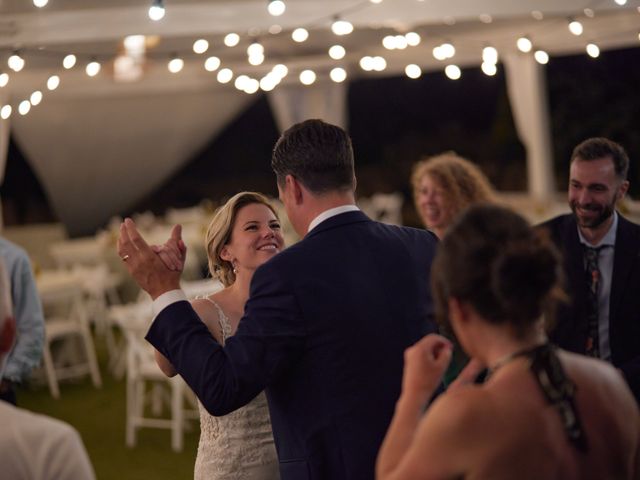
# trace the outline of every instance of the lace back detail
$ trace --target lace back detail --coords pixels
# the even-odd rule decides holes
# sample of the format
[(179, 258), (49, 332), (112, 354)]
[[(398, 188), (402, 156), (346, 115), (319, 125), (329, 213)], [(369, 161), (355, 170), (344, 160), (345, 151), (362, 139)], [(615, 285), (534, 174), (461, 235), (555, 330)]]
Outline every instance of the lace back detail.
[(208, 301), (216, 308), (218, 315), (218, 319), (222, 334), (222, 345), (224, 346), (227, 340), (231, 335), (231, 326), (230, 322), (228, 318), (222, 309), (219, 304), (209, 297), (207, 296), (201, 297)]

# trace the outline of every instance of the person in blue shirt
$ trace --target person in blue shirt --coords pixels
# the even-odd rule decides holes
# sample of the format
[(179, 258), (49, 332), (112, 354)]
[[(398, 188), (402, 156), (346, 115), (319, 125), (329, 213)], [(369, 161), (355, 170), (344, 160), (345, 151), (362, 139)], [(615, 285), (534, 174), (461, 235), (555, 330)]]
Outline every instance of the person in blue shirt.
[(0, 236), (0, 257), (4, 262), (11, 284), (11, 294), (17, 328), (17, 338), (14, 346), (4, 365), (0, 365), (0, 399), (16, 404), (16, 397), (15, 386), (25, 380), (34, 367), (38, 366), (41, 360), (45, 332), (44, 327), (44, 317), (40, 299), (38, 295), (29, 257), (23, 249)]

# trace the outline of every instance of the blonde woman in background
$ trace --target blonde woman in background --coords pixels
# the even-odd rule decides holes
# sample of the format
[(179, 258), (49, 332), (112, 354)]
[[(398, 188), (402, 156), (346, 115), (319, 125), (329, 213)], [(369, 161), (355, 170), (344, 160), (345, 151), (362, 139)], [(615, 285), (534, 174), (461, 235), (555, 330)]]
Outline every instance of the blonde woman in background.
[(422, 160), (414, 165), (411, 178), (416, 208), (425, 227), (431, 230), (440, 238), (458, 214), (471, 205), (479, 203), (490, 203), (495, 201), (495, 195), (488, 179), (476, 165), (452, 152), (445, 153)]
[[(283, 249), (284, 244), (279, 221), (273, 207), (262, 194), (251, 192), (241, 192), (230, 199), (217, 211), (208, 228), (206, 236), (206, 247), (211, 275), (222, 282), (225, 288), (217, 293), (192, 301), (192, 306), (218, 343), (224, 345), (227, 338), (235, 333), (249, 295), (250, 282), (256, 269)], [(195, 465), (194, 479), (199, 480), (270, 480), (279, 478), (278, 465), (266, 398), (263, 392), (247, 405), (223, 417), (215, 417), (209, 414), (199, 402), (201, 433)], [(176, 370), (160, 352), (156, 351), (156, 361), (166, 375), (175, 376)]]

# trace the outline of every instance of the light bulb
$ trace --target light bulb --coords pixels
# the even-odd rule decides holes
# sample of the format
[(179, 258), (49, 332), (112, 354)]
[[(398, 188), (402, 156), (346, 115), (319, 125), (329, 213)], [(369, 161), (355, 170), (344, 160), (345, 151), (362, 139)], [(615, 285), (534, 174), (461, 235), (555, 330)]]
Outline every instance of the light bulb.
[(362, 57), (359, 63), (360, 66), (363, 70), (368, 71), (372, 71), (373, 69), (373, 65), (374, 61), (372, 57), (370, 56), (364, 56), (366, 57)]
[(337, 60), (342, 59), (346, 55), (346, 51), (345, 48), (340, 45), (333, 45), (329, 50), (329, 56), (333, 59)]
[(85, 69), (87, 75), (91, 77), (94, 77), (100, 72), (101, 66), (96, 60), (92, 61), (88, 64), (87, 65)]
[(285, 12), (286, 8), (284, 1), (280, 0), (270, 0), (267, 7), (269, 13), (273, 16), (279, 16), (283, 14)]
[(264, 62), (265, 58), (263, 54), (260, 54), (256, 55), (252, 55), (248, 57), (248, 61), (250, 65), (256, 66), (260, 65)]
[(568, 24), (569, 31), (574, 35), (578, 36), (582, 34), (583, 32), (583, 26), (579, 21), (573, 20)]
[(8, 84), (9, 80), (9, 75), (6, 73), (1, 73), (0, 76), (0, 88), (2, 88), (6, 86)]
[(173, 73), (177, 73), (181, 71), (183, 69), (184, 65), (184, 61), (180, 58), (172, 58), (168, 63), (167, 67), (170, 72)]
[(253, 42), (247, 49), (247, 55), (251, 57), (252, 56), (263, 55), (264, 53), (264, 48), (260, 43), (256, 42)]
[(586, 50), (589, 56), (593, 58), (597, 58), (600, 54), (600, 50), (598, 46), (595, 44), (591, 43), (586, 46)]
[(278, 82), (276, 76), (272, 73), (271, 72), (268, 74), (260, 80), (259, 85), (261, 90), (268, 92), (273, 90), (276, 86)]
[(311, 70), (305, 70), (300, 73), (299, 78), (300, 82), (305, 85), (310, 85), (314, 83), (316, 79), (316, 73)]
[(273, 67), (272, 72), (276, 75), (281, 79), (285, 77), (288, 73), (288, 68), (283, 64), (278, 64)]
[(229, 82), (230, 82), (233, 77), (233, 73), (231, 69), (227, 68), (223, 68), (218, 72), (217, 77), (218, 82), (225, 84)]
[(432, 53), (434, 58), (441, 61), (446, 59), (447, 58), (444, 51), (442, 50), (441, 46), (437, 46), (433, 48)]
[(17, 53), (15, 53), (9, 57), (8, 62), (7, 62), (9, 67), (16, 72), (18, 72), (22, 70), (25, 64), (25, 63), (24, 59)]
[(52, 91), (59, 87), (60, 81), (60, 77), (57, 75), (51, 75), (47, 81), (47, 86), (48, 90)]
[(29, 112), (31, 108), (31, 104), (28, 100), (24, 100), (19, 104), (18, 111), (21, 115), (25, 115)]
[(387, 66), (387, 62), (386, 61), (383, 57), (379, 56), (375, 56), (374, 58), (373, 56), (373, 63), (372, 61), (373, 70), (377, 71), (381, 71), (385, 70)]
[(406, 41), (409, 46), (416, 46), (421, 43), (421, 38), (419, 34), (415, 32), (408, 32), (405, 36)]
[(162, 0), (155, 0), (151, 6), (148, 11), (148, 15), (150, 19), (154, 21), (158, 21), (164, 18), (166, 12)]
[(495, 48), (491, 46), (488, 46), (483, 48), (482, 56), (483, 62), (485, 62), (489, 64), (496, 64), (498, 60), (498, 52)]
[(532, 48), (532, 43), (530, 39), (526, 37), (519, 37), (517, 41), (517, 47), (521, 52), (526, 53), (530, 52)]
[(396, 35), (395, 38), (396, 45), (396, 49), (398, 49), (402, 50), (407, 48), (408, 44), (408, 43), (404, 35)]
[(337, 68), (333, 68), (330, 72), (330, 76), (331, 80), (337, 83), (340, 83), (344, 81), (347, 77), (347, 73), (344, 69), (340, 67), (335, 67)]
[(33, 0), (34, 7), (35, 6), (39, 8), (42, 8), (48, 4), (48, 0)]
[(616, 4), (620, 5), (621, 6), (622, 6), (626, 5), (627, 1), (628, 0), (614, 0)]
[(393, 50), (397, 48), (397, 46), (396, 37), (392, 35), (388, 35), (383, 38), (382, 43), (383, 47), (389, 50)]
[(260, 84), (258, 80), (251, 78), (249, 78), (249, 79), (246, 83), (244, 90), (245, 93), (250, 94), (256, 93), (260, 87)]
[(534, 57), (537, 62), (541, 64), (547, 64), (549, 60), (549, 56), (545, 51), (541, 50), (537, 50), (534, 54)]
[(485, 61), (481, 64), (481, 68), (483, 72), (484, 73), (488, 76), (494, 76), (497, 72), (497, 68), (495, 63)]
[(460, 68), (456, 65), (450, 64), (452, 65), (447, 65), (445, 68), (445, 73), (448, 78), (452, 80), (456, 80), (460, 78), (461, 76), (461, 72)]
[(246, 88), (250, 79), (247, 75), (240, 75), (235, 79), (234, 84), (235, 88), (242, 91)]
[(224, 44), (229, 47), (233, 47), (239, 44), (240, 38), (238, 34), (234, 33), (228, 33), (224, 38)]
[(43, 96), (42, 92), (38, 90), (36, 90), (31, 94), (30, 98), (30, 102), (33, 106), (37, 106), (42, 100)]
[(219, 58), (215, 56), (210, 56), (212, 57), (207, 58), (204, 64), (204, 67), (207, 71), (211, 72), (217, 70), (220, 66), (221, 62)]
[(9, 105), (5, 105), (1, 108), (0, 109), (0, 118), (1, 118), (5, 120), (9, 118), (12, 112), (12, 107)]
[(405, 73), (408, 77), (412, 79), (416, 79), (420, 77), (422, 75), (422, 71), (420, 67), (418, 65), (414, 64), (410, 64), (405, 67)]
[(309, 35), (308, 31), (306, 29), (302, 28), (296, 28), (292, 33), (292, 39), (296, 42), (300, 43), (305, 41), (308, 39)]
[(197, 54), (201, 54), (207, 51), (209, 47), (209, 43), (207, 40), (203, 39), (199, 39), (194, 42), (193, 47), (193, 51)]
[(454, 46), (450, 43), (444, 43), (440, 46), (442, 54), (444, 55), (446, 59), (451, 58), (454, 56), (456, 51)]
[(352, 32), (354, 28), (352, 24), (345, 20), (336, 19), (333, 23), (331, 27), (332, 32), (336, 35), (342, 36), (343, 35), (347, 35)]
[(75, 66), (77, 60), (75, 55), (71, 54), (69, 54), (64, 57), (63, 62), (63, 67), (66, 69), (70, 69), (74, 66)]

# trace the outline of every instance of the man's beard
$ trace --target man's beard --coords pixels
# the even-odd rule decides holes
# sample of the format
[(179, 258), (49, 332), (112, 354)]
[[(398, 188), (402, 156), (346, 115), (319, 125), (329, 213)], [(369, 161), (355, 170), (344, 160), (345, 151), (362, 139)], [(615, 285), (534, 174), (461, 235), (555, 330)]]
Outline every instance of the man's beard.
[(599, 213), (597, 216), (587, 219), (583, 219), (577, 214), (578, 202), (571, 202), (570, 207), (579, 226), (588, 229), (596, 229), (609, 219), (615, 210), (616, 200), (614, 199), (612, 203), (604, 205), (594, 204), (585, 204), (581, 209)]

